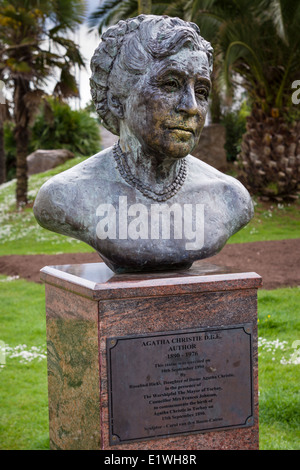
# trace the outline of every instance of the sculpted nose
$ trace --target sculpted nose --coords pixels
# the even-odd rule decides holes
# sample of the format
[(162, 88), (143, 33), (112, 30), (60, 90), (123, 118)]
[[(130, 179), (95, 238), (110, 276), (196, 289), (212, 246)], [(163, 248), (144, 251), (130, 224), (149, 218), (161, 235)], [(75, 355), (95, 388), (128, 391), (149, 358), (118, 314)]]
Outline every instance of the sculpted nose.
[(196, 115), (198, 112), (198, 106), (193, 86), (189, 86), (184, 90), (179, 103), (176, 109), (179, 112), (184, 112), (190, 115)]

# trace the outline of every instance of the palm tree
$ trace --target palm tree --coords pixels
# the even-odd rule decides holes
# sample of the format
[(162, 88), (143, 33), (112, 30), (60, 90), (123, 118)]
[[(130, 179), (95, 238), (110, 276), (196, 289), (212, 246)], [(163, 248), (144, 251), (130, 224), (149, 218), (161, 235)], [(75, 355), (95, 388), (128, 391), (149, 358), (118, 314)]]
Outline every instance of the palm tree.
[[(247, 130), (243, 137), (242, 148), (238, 164), (240, 178), (253, 193), (273, 198), (294, 197), (299, 187), (300, 147), (299, 143), (300, 127), (300, 114), (291, 101), (292, 92), (291, 87), (293, 81), (300, 77), (300, 4), (291, 0), (252, 0), (226, 1), (217, 0), (211, 1), (206, 16), (219, 26), (216, 42), (216, 49), (222, 56), (224, 63), (224, 75), (228, 89), (232, 88), (238, 78), (242, 79), (242, 85), (247, 90), (252, 110), (247, 123)], [(197, 4), (203, 6), (203, 2), (198, 0)]]
[(99, 7), (89, 16), (89, 24), (91, 28), (97, 28), (101, 35), (106, 27), (115, 24), (120, 20), (136, 16), (140, 14), (152, 14), (156, 15), (167, 14), (171, 16), (179, 16), (184, 18), (185, 4), (189, 4), (191, 0), (185, 2), (182, 0), (173, 1), (145, 0), (101, 0)]
[(4, 128), (3, 130), (5, 108), (4, 104), (0, 104), (0, 184), (4, 183), (6, 180), (6, 165), (5, 161), (4, 142)]
[(0, 103), (0, 184), (4, 183), (6, 180), (6, 160), (4, 144), (4, 122), (8, 120), (10, 120), (11, 115), (10, 117), (9, 107), (7, 101), (3, 103)]
[(138, 10), (139, 14), (151, 14), (152, 6), (152, 1), (150, 0), (138, 0)]
[(56, 69), (61, 73), (54, 91), (58, 95), (77, 96), (78, 91), (72, 71), (72, 67), (77, 63), (81, 68), (84, 64), (77, 45), (67, 37), (69, 32), (74, 30), (84, 20), (85, 4), (84, 0), (62, 0), (58, 2), (54, 0), (0, 0), (0, 74), (13, 90), (13, 101), (15, 128), (17, 180), (16, 198), (18, 206), (27, 203), (27, 171), (26, 158), (28, 154), (29, 134), (29, 125), (44, 93), (42, 87), (47, 83), (47, 79), (55, 74)]

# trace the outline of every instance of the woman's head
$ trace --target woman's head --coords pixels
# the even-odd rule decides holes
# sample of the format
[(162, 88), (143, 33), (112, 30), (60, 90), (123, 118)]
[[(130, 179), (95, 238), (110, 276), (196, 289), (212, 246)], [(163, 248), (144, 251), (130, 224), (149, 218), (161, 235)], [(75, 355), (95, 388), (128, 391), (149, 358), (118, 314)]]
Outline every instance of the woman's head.
[(212, 46), (200, 36), (200, 31), (197, 25), (175, 18), (164, 16), (141, 15), (125, 21), (121, 21), (116, 25), (110, 28), (103, 34), (101, 42), (95, 52), (91, 62), (92, 76), (90, 81), (92, 97), (99, 115), (108, 129), (115, 134), (119, 134), (120, 127), (119, 122), (121, 117), (117, 111), (119, 104), (124, 102), (135, 85), (155, 60), (160, 60), (173, 54), (184, 48), (194, 51), (204, 51), (207, 57), (208, 65), (211, 72), (212, 66)]

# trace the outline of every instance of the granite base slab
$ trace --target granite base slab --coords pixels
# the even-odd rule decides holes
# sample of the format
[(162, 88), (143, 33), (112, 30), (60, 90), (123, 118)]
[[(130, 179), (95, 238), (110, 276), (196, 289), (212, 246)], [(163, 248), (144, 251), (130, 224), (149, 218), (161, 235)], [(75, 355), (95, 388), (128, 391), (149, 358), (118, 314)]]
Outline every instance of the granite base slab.
[[(103, 263), (55, 266), (45, 266), (40, 273), (46, 287), (46, 300), (50, 441), (51, 449), (132, 450), (258, 450), (258, 381), (257, 358), (257, 290), (262, 284), (261, 277), (257, 273), (242, 272), (204, 262), (197, 262), (187, 271), (150, 274), (116, 275)], [(108, 340), (112, 338), (151, 338), (161, 334), (165, 339), (169, 333), (184, 335), (188, 332), (199, 333), (197, 337), (205, 331), (243, 327), (251, 328), (251, 371), (252, 417), (246, 426), (235, 425), (217, 429), (197, 431), (194, 424), (183, 427), (179, 417), (179, 432), (145, 437), (139, 430), (135, 439), (115, 442), (112, 435), (112, 413), (110, 364), (108, 355)], [(146, 407), (141, 411), (140, 422), (144, 419), (143, 413), (150, 409)], [(126, 425), (121, 421), (121, 428), (125, 433)], [(126, 410), (126, 419), (130, 419), (130, 411)], [(166, 417), (173, 423), (175, 418)], [(199, 369), (202, 361), (198, 357)], [(222, 358), (222, 350), (218, 356)], [(195, 376), (189, 380), (196, 380)]]

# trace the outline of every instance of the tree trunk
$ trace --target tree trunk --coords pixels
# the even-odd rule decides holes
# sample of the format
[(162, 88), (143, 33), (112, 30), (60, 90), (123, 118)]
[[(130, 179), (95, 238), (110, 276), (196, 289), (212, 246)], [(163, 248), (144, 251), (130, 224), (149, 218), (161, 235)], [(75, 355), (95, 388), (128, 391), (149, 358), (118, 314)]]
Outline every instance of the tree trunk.
[(274, 117), (266, 114), (260, 109), (254, 108), (251, 114), (247, 119), (247, 130), (242, 139), (241, 152), (238, 159), (237, 164), (239, 171), (239, 178), (245, 185), (251, 193), (280, 201), (286, 198), (297, 199), (296, 193), (300, 188), (300, 143), (299, 139), (300, 129), (300, 121), (293, 124), (287, 124), (282, 117)]
[(5, 109), (4, 109), (6, 105), (0, 104), (0, 184), (4, 183), (6, 180), (6, 161), (4, 145), (4, 131), (3, 124), (4, 126)]
[(138, 13), (141, 14), (151, 14), (152, 8), (152, 1), (150, 0), (138, 0)]
[(27, 187), (28, 183), (27, 170), (27, 163), (26, 159), (28, 154), (29, 136), (29, 113), (24, 102), (24, 96), (30, 89), (29, 82), (21, 78), (15, 79), (14, 100), (15, 128), (16, 154), (16, 176), (17, 180), (16, 191), (16, 198), (17, 206), (19, 207), (27, 203)]

